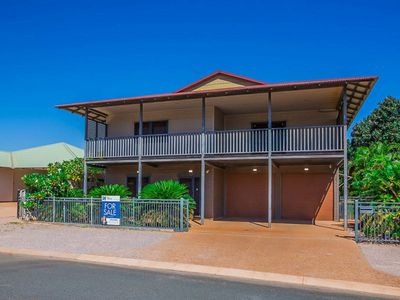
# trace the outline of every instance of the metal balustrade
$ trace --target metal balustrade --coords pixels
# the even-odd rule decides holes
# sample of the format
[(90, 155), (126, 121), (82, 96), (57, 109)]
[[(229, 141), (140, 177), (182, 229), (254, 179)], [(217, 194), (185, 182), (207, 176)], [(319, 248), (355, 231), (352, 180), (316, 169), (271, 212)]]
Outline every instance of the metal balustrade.
[(260, 153), (264, 153), (268, 152), (267, 142), (268, 136), (268, 129), (254, 129), (252, 130), (235, 130), (225, 131), (207, 132), (205, 135), (205, 153), (210, 155), (217, 154), (239, 154)]
[[(215, 131), (204, 133), (204, 155), (223, 155), (246, 154), (268, 153), (268, 134), (271, 134), (271, 152), (276, 153), (313, 152), (344, 151), (344, 127), (339, 125), (334, 125), (330, 126), (319, 126), (288, 128), (258, 129)], [(146, 135), (142, 136), (142, 157), (155, 157), (194, 156), (202, 154), (202, 133), (183, 133), (181, 134), (172, 134)], [(86, 143), (86, 158), (90, 159), (123, 158), (134, 158), (139, 156), (139, 136), (132, 137), (112, 138), (106, 138), (94, 140), (88, 140)]]
[(85, 154), (87, 158), (97, 158), (95, 159), (107, 158), (135, 157), (138, 156), (138, 137), (120, 137), (116, 138), (108, 138), (94, 139), (90, 139), (86, 141), (86, 149)]
[(343, 150), (344, 144), (344, 130), (343, 126), (316, 126), (314, 127), (282, 128), (275, 128), (271, 129), (272, 141), (272, 152), (297, 152), (320, 151), (338, 151)]
[(169, 134), (151, 135), (147, 135), (143, 136), (143, 156), (147, 157), (151, 156), (155, 157), (164, 156), (197, 155), (201, 154), (201, 133), (191, 133), (189, 134)]

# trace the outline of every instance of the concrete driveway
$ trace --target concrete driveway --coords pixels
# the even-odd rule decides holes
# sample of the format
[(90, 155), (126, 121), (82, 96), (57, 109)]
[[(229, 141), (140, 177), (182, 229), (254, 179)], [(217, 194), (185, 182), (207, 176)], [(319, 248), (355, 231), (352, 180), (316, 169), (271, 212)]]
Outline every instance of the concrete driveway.
[(16, 220), (17, 212), (17, 202), (0, 202), (0, 224), (3, 224), (11, 221), (15, 221)]
[(273, 224), (272, 229), (266, 228), (266, 224), (257, 222), (221, 221), (206, 221), (205, 227), (194, 223), (189, 233), (178, 234), (156, 245), (140, 250), (140, 258), (172, 262), (178, 262), (270, 272), (286, 274), (381, 284), (400, 286), (400, 277), (393, 276), (372, 269), (359, 249), (350, 236), (337, 224), (330, 222), (321, 222), (316, 225), (277, 223)]

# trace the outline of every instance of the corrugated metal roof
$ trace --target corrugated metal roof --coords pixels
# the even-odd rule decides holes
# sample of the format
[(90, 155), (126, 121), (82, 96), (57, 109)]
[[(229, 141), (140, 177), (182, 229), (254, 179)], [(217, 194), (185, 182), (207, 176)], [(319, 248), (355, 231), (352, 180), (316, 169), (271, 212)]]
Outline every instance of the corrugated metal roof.
[[(67, 110), (80, 115), (85, 115), (86, 109), (88, 109), (88, 118), (97, 121), (105, 122), (107, 116), (95, 109), (101, 107), (119, 105), (137, 104), (141, 102), (156, 102), (191, 99), (199, 99), (203, 97), (218, 97), (232, 95), (259, 93), (291, 91), (334, 87), (343, 87), (348, 97), (348, 125), (350, 125), (358, 111), (370, 92), (378, 78), (377, 76), (365, 76), (361, 77), (355, 77), (313, 80), (290, 82), (275, 83), (271, 84), (268, 83), (256, 85), (215, 90), (180, 92), (161, 94), (119, 98), (81, 102), (59, 105), (55, 107)], [(354, 95), (354, 87), (359, 88), (358, 95)]]
[(0, 167), (13, 168), (46, 168), (49, 163), (60, 162), (84, 156), (84, 151), (77, 147), (64, 143), (57, 143), (53, 144), (26, 149), (10, 152), (0, 152)]

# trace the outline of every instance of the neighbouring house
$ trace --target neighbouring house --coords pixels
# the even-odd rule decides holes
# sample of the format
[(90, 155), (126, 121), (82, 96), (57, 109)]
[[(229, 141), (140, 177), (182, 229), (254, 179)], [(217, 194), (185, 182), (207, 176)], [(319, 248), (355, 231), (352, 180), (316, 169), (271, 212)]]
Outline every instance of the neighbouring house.
[[(201, 218), (260, 218), (270, 220), (300, 220), (312, 222), (316, 220), (332, 220), (338, 218), (339, 180), (338, 168), (343, 165), (347, 174), (347, 130), (378, 78), (374, 76), (277, 83), (268, 83), (221, 71), (217, 71), (172, 93), (83, 102), (61, 105), (56, 107), (84, 116), (86, 120), (85, 133), (86, 140), (85, 163), (105, 167), (105, 183), (127, 184), (135, 196), (145, 184), (163, 179), (172, 179), (187, 184), (198, 205), (196, 212)], [(347, 176), (343, 183), (347, 187)], [(343, 198), (347, 199), (347, 188)]]
[(17, 197), (17, 191), (23, 189), (24, 185), (21, 179), (22, 176), (29, 173), (45, 173), (49, 163), (60, 162), (77, 158), (81, 158), (85, 155), (83, 150), (74, 146), (64, 143), (58, 143), (10, 152), (0, 152), (0, 202), (16, 201)]

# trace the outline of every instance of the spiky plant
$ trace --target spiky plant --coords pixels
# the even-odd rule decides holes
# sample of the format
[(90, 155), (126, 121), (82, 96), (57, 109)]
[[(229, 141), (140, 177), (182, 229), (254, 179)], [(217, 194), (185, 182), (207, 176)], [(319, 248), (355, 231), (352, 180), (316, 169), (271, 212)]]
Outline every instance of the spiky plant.
[(105, 185), (98, 187), (92, 189), (89, 194), (90, 197), (99, 198), (103, 195), (115, 196), (119, 196), (122, 198), (126, 198), (130, 196), (132, 194), (126, 186), (117, 184), (113, 184), (109, 185)]
[(196, 203), (193, 198), (189, 195), (189, 191), (186, 185), (173, 180), (163, 180), (165, 181), (160, 181), (146, 185), (142, 190), (138, 198), (145, 199), (187, 199), (189, 202), (189, 207), (190, 215), (193, 215), (194, 211), (196, 208)]

